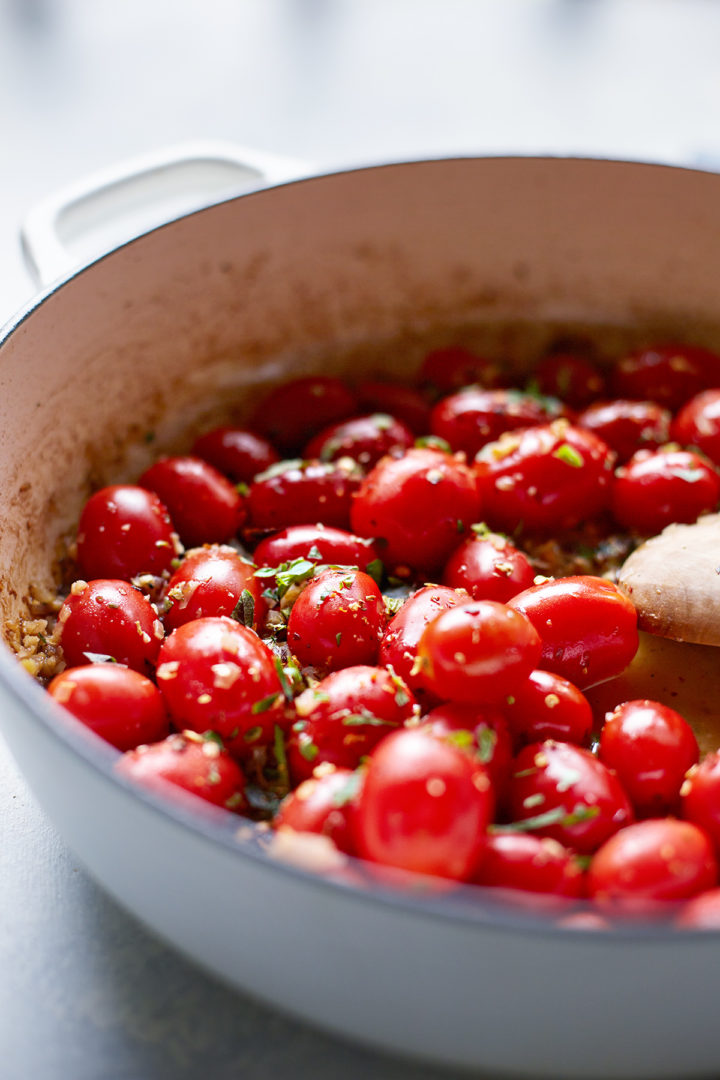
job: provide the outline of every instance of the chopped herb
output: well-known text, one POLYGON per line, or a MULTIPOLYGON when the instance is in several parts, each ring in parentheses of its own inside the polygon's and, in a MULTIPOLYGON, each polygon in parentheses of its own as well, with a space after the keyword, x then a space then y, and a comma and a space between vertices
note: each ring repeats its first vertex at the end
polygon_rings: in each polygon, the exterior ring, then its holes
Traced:
POLYGON ((577 449, 567 443, 563 443, 553 452, 552 456, 562 461, 566 464, 574 468, 582 468, 584 465, 584 459, 577 449))
POLYGON ((284 788, 289 788, 289 773, 286 754, 284 736, 282 729, 277 725, 275 725, 274 734, 274 752, 277 764, 278 775, 278 779, 284 788))
POLYGON ((235 487, 236 491, 243 497, 248 497, 250 489, 248 484, 241 481, 236 484, 235 487))
POLYGON ((283 694, 287 701, 292 701, 293 697, 293 686, 288 674, 279 657, 274 657, 274 664, 282 689, 283 694))
POLYGON ((600 812, 600 808, 596 806, 588 806, 584 804, 577 804, 572 812, 568 812, 564 807, 560 806, 524 820, 504 825, 491 825, 488 830, 495 833, 510 833, 540 830, 553 825, 560 825, 567 827, 588 821, 596 817, 600 812))
POLYGON ((405 599, 401 597, 392 597, 385 595, 383 598, 386 610, 389 615, 395 615, 402 607, 405 601, 405 599))
POLYGON ((344 785, 333 794, 332 799, 333 806, 342 807, 353 801, 358 795, 362 782, 362 773, 359 771, 354 771, 347 779, 344 785))
POLYGON ((263 728, 259 726, 253 726, 244 733, 243 738, 245 742, 250 743, 257 741, 262 735, 263 728))
POLYGON ((301 755, 307 761, 312 762, 316 759, 319 752, 318 746, 310 741, 308 742, 300 741, 298 748, 301 755))
POLYGON ((254 618, 255 606, 254 598, 248 589, 244 589, 241 594, 237 604, 231 614, 232 618, 246 627, 252 628, 254 618))
POLYGON ((380 559, 376 559, 368 563, 364 571, 380 586, 384 569, 383 563, 380 559))
POLYGON ((476 733, 478 748, 478 755, 479 759, 483 764, 487 764, 492 760, 497 742, 497 733, 491 728, 484 726, 480 726, 476 729, 476 733))
POLYGON ((421 436, 415 440, 415 447, 435 449, 447 453, 451 453, 451 446, 446 440, 438 436, 433 435, 421 436))
POLYGON ((357 726, 387 726, 396 727, 400 725, 397 722, 381 719, 372 715, 368 715, 350 714, 342 718, 341 725, 350 727, 357 726))
POLYGON ((280 692, 275 692, 261 699, 253 704, 251 708, 251 714, 256 715, 268 711, 275 703, 280 696, 280 692))
POLYGON ((337 632, 335 636, 336 646, 340 646, 342 639, 342 632, 337 632))
POLYGON ((117 663, 116 659, 112 656, 108 654, 97 653, 93 652, 84 652, 83 654, 90 664, 99 663, 117 663))

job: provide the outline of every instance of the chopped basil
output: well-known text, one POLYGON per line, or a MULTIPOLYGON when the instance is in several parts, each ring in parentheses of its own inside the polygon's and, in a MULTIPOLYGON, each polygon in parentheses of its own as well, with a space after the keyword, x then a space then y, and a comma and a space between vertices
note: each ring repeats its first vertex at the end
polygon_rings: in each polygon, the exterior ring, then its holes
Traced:
POLYGON ((567 443, 563 443, 553 452, 552 456, 562 461, 566 464, 574 468, 582 468, 584 465, 584 459, 577 449, 567 443))
POLYGON ((261 699, 253 704, 251 708, 251 714, 256 715, 268 711, 275 703, 280 696, 280 692, 275 692, 261 699))
POLYGON ((232 618, 246 627, 252 628, 254 618, 255 606, 254 598, 248 589, 244 589, 241 594, 237 604, 231 614, 232 618))

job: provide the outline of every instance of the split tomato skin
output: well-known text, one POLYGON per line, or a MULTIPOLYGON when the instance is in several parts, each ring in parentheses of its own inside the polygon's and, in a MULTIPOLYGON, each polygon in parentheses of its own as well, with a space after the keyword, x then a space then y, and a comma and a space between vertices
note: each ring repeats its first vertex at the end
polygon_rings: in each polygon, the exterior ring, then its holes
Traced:
POLYGON ((418 646, 418 655, 422 678, 428 690, 442 700, 474 704, 497 704, 504 701, 516 683, 524 680, 537 665, 542 647, 540 637, 529 619, 509 606, 492 601, 475 601, 454 606, 429 624, 423 633, 418 646))
POLYGON ((387 625, 380 645, 379 663, 390 668, 423 700, 427 699, 428 693, 421 675, 418 660, 418 645, 427 625, 445 611, 469 599, 465 591, 439 585, 429 585, 418 590, 409 597, 387 625))
POLYGON ((464 588, 474 600, 490 600, 505 603, 520 592, 533 585, 536 573, 526 555, 518 549, 505 537, 491 533, 470 536, 452 552, 445 565, 442 577, 442 583, 452 588, 464 588))
POLYGON ((589 701, 575 685, 558 674, 542 670, 533 670, 525 682, 518 682, 503 704, 503 711, 515 744, 519 746, 550 739, 583 746, 588 742, 593 728, 593 713, 589 701))
POLYGON ((170 734, 169 721, 160 692, 151 680, 133 669, 114 663, 101 662, 67 669, 52 679, 47 688, 51 697, 96 734, 121 751, 131 750, 142 744, 160 741, 170 734))
POLYGON ((633 658, 638 648, 637 613, 630 600, 609 580, 591 575, 580 575, 547 580, 513 597, 507 604, 528 617, 542 639, 541 668, 563 676, 582 691, 621 673, 633 658))
POLYGON ((87 500, 80 517, 77 534, 77 558, 79 574, 86 580, 105 578, 118 578, 128 580, 141 574, 160 575, 169 570, 174 559, 182 550, 167 508, 156 494, 136 485, 111 485, 96 492, 87 500))
POLYGON ((243 499, 229 480, 206 461, 190 456, 161 459, 143 473, 139 481, 140 486, 156 493, 165 505, 184 545, 188 548, 215 542, 222 543, 235 536, 246 521, 247 514, 243 499))
POLYGON ((307 584, 294 603, 288 620, 287 631, 288 646, 303 666, 312 666, 326 672, 357 664, 374 664, 377 658, 381 639, 385 628, 386 618, 383 597, 375 581, 367 574, 351 567, 339 568, 328 567, 320 572, 307 584))
POLYGON ((192 794, 215 806, 240 813, 245 807, 244 795, 245 779, 241 768, 215 739, 204 737, 192 731, 172 734, 162 741, 138 747, 124 754, 115 767, 118 775, 168 796, 176 789, 192 794))
POLYGON ((77 581, 59 611, 60 640, 66 664, 71 667, 84 665, 96 658, 107 658, 145 674, 150 671, 156 660, 164 635, 163 628, 156 611, 146 596, 123 579, 100 579, 89 582, 77 581))
POLYGON ((405 729, 389 735, 378 745, 369 762, 352 824, 358 853, 370 861, 406 870, 462 881, 468 879, 481 857, 487 830, 493 811, 493 792, 487 772, 473 757, 447 742, 420 730, 405 729))
POLYGON ((232 616, 245 592, 249 595, 249 610, 253 609, 249 625, 256 629, 263 624, 267 606, 262 596, 262 586, 259 579, 254 576, 255 566, 243 560, 232 547, 220 545, 210 545, 189 551, 169 581, 165 593, 166 610, 162 618, 167 633, 188 622, 207 616, 232 616))

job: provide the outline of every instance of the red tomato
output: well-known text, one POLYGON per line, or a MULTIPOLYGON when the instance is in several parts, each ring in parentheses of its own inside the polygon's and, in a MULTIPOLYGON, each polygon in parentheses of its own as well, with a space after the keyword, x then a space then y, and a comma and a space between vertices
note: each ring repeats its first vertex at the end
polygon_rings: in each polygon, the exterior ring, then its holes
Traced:
POLYGON ((702 513, 716 509, 720 496, 720 476, 713 466, 703 458, 690 451, 639 451, 623 466, 617 470, 612 495, 612 512, 618 524, 648 535, 656 533, 672 522, 692 523, 702 513))
POLYGON ((446 394, 472 384, 478 384, 491 387, 503 385, 504 377, 497 364, 462 346, 452 345, 432 350, 425 355, 419 374, 419 383, 446 394))
POLYGON ((79 521, 77 539, 77 557, 79 573, 86 579, 111 578, 131 579, 141 574, 160 575, 171 567, 172 560, 183 551, 166 507, 155 494, 135 485, 114 485, 98 491, 87 500, 79 521))
POLYGON ((441 699, 472 704, 503 702, 517 683, 527 678, 537 664, 541 650, 540 638, 530 620, 516 610, 493 601, 475 601, 454 606, 429 624, 423 633, 418 646, 418 655, 422 677, 428 689, 441 699))
POLYGON ((593 432, 606 443, 616 454, 619 462, 625 462, 638 450, 658 447, 670 440, 671 411, 651 401, 614 400, 590 404, 576 419, 577 425, 593 432))
POLYGON ((358 384, 356 391, 360 405, 365 409, 387 413, 404 422, 415 435, 424 435, 429 429, 430 406, 424 396, 415 388, 401 384, 375 381, 365 381, 358 384))
POLYGON ((379 462, 363 481, 354 499, 351 514, 352 527, 357 534, 376 537, 384 543, 381 556, 389 572, 406 577, 414 570, 419 574, 429 574, 440 569, 462 535, 478 517, 479 505, 476 480, 471 469, 448 454, 433 449, 412 448, 400 459, 386 458, 379 462))
POLYGON ((354 395, 341 379, 327 376, 312 375, 290 380, 277 386, 266 395, 255 411, 251 426, 269 439, 284 452, 295 452, 303 446, 311 435, 329 425, 347 418, 357 412, 357 403, 354 395))
POLYGON ((345 769, 332 767, 319 776, 304 780, 298 787, 284 798, 273 821, 274 829, 288 828, 298 832, 307 832, 327 836, 340 851, 351 855, 355 854, 355 846, 349 822, 349 816, 357 799, 362 781, 361 773, 345 769))
POLYGON ((471 459, 487 443, 497 439, 505 432, 540 424, 547 424, 561 416, 567 415, 567 410, 558 399, 540 396, 516 390, 500 389, 491 390, 472 386, 440 400, 433 409, 430 421, 430 429, 433 434, 446 440, 454 451, 462 451, 471 459))
POLYGON ((387 414, 376 413, 368 415, 356 416, 323 429, 308 442, 302 456, 307 459, 316 458, 325 462, 334 461, 347 456, 358 462, 364 469, 372 468, 384 455, 401 456, 403 452, 414 444, 414 436, 409 427, 401 421, 387 414))
POLYGON ((220 545, 211 545, 188 552, 168 583, 165 596, 168 608, 162 618, 167 632, 195 619, 207 616, 232 616, 254 629, 262 626, 267 607, 262 595, 263 584, 254 576, 255 566, 242 559, 233 548, 220 545))
MULTIPOLYGON (((714 388, 702 392, 688 401, 678 413, 672 423, 671 434, 674 441, 686 446, 691 446, 700 451, 716 465, 720 465, 720 389, 714 388)), ((717 376, 720 380, 720 369, 717 376)))
POLYGON ((396 675, 383 668, 366 665, 355 665, 332 673, 298 696, 295 703, 297 718, 287 745, 287 754, 292 778, 296 781, 312 776, 317 766, 328 762, 339 767, 353 768, 388 734, 413 716, 416 706, 415 699, 404 682, 396 675))
POLYGON ((352 824, 358 852, 371 861, 411 871, 465 881, 472 872, 481 854, 493 808, 492 788, 487 772, 477 760, 451 744, 420 730, 405 729, 389 735, 378 745, 370 760, 352 824))
POLYGON ((601 372, 588 358, 574 352, 555 352, 543 359, 538 365, 534 374, 540 391, 544 394, 557 397, 574 408, 581 408, 595 399, 604 391, 605 381, 601 372))
POLYGON ((681 788, 681 816, 704 829, 710 835, 720 855, 720 750, 707 754, 700 763, 695 765, 689 770, 681 788))
POLYGON ((372 664, 376 661, 386 620, 384 602, 378 586, 369 575, 350 567, 340 569, 331 567, 321 571, 302 591, 292 607, 287 628, 287 644, 302 665, 310 665, 330 672, 355 664, 372 664))
POLYGON ((507 433, 496 442, 488 443, 477 455, 475 466, 479 482, 480 497, 486 518, 493 528, 512 532, 522 529, 529 531, 563 531, 602 513, 608 507, 615 455, 606 444, 592 433, 572 426, 562 418, 550 424, 507 433))
POLYGON ((571 744, 550 740, 525 747, 516 757, 507 791, 508 812, 515 822, 533 824, 539 835, 548 836, 583 854, 593 852, 615 832, 633 820, 631 804, 616 775, 588 751, 571 744))
POLYGON ((349 524, 352 495, 358 489, 362 476, 361 468, 348 458, 338 462, 326 463, 315 461, 284 461, 256 477, 248 493, 249 526, 251 534, 256 535, 319 520, 327 526, 345 529, 349 524))
POLYGON ((141 746, 124 754, 117 763, 116 770, 122 776, 166 795, 178 788, 197 796, 214 805, 238 812, 244 809, 244 776, 239 766, 215 739, 207 738, 190 731, 171 735, 159 743, 141 746))
POLYGON ((233 537, 244 524, 246 512, 242 498, 227 478, 202 459, 191 457, 176 457, 161 460, 150 467, 139 479, 140 485, 156 493, 168 508, 170 515, 183 543, 188 547, 198 546, 204 543, 223 542, 233 537))
POLYGON ((446 563, 442 578, 444 584, 454 588, 463 588, 476 600, 487 599, 504 603, 520 592, 532 586, 536 574, 526 555, 520 551, 505 537, 491 533, 481 533, 467 538, 452 553, 446 563))
POLYGON ((280 456, 269 441, 251 431, 230 427, 218 427, 197 438, 192 448, 193 455, 204 460, 236 483, 250 483, 256 475, 264 471, 280 460, 280 456))
POLYGON ((700 828, 688 822, 665 818, 646 820, 624 828, 606 841, 593 857, 588 873, 588 893, 600 908, 617 915, 650 917, 667 914, 667 902, 685 900, 717 885, 718 867, 710 839, 700 828))
POLYGON ((593 713, 589 702, 576 686, 558 674, 541 670, 534 670, 525 681, 517 684, 507 698, 503 708, 515 743, 519 745, 551 739, 582 745, 588 741, 593 725, 593 713))
POLYGON ((101 579, 89 583, 80 581, 74 584, 58 615, 62 648, 66 664, 71 667, 83 665, 96 660, 113 660, 143 673, 154 663, 164 636, 163 628, 155 609, 145 595, 123 580, 101 579))
POLYGON ((720 367, 720 356, 702 347, 672 343, 639 349, 621 360, 614 366, 612 382, 615 396, 640 400, 652 400, 675 411, 690 398, 704 389, 717 384, 720 367))
POLYGON ((390 621, 382 638, 379 655, 379 663, 393 669, 415 693, 423 697, 427 692, 422 679, 417 661, 417 650, 420 639, 427 625, 443 612, 467 599, 467 594, 461 590, 456 590, 443 586, 427 586, 420 589, 409 597, 390 621))
POLYGON ((500 795, 508 779, 513 755, 511 738, 505 717, 500 711, 491 707, 452 703, 444 703, 434 708, 422 718, 422 727, 428 729, 434 736, 445 738, 462 749, 471 750, 486 768, 496 794, 500 795))
POLYGON ((275 724, 286 726, 286 712, 281 683, 272 653, 253 631, 226 617, 205 617, 182 625, 165 640, 158 656, 157 681, 170 715, 176 726, 198 732, 215 731, 225 740, 232 740, 234 752, 273 742, 275 724))
POLYGON ((346 531, 318 523, 314 525, 304 524, 291 526, 267 537, 258 544, 252 557, 259 567, 277 567, 300 558, 340 566, 355 566, 366 571, 370 565, 379 563, 379 550, 371 539, 354 535, 346 531))
POLYGON ((532 587, 510 600, 508 605, 527 615, 542 639, 541 668, 563 676, 582 690, 613 677, 623 671, 635 655, 638 645, 637 614, 630 600, 612 583, 606 579, 589 575, 550 580, 532 587))
POLYGON ((699 893, 685 904, 675 920, 675 925, 682 928, 703 930, 708 929, 720 930, 720 888, 716 887, 699 893))
POLYGON ((679 806, 680 790, 686 771, 698 761, 699 749, 693 730, 684 718, 674 710, 657 702, 645 700, 623 702, 607 716, 601 732, 598 754, 601 760, 616 772, 631 800, 638 816, 647 817, 676 812, 679 806))
POLYGON ((148 678, 136 671, 118 664, 101 662, 80 667, 69 668, 53 678, 48 687, 49 694, 87 727, 119 750, 126 751, 145 743, 155 742, 169 735, 169 722, 162 698, 157 688, 148 678))
MULTIPOLYGON (((525 833, 500 833, 488 835, 479 865, 472 879, 478 885, 533 894, 532 908, 544 910, 556 906, 558 898, 578 898, 583 895, 584 879, 580 863, 572 851, 549 837, 540 837, 525 833), (547 903, 539 904, 538 894, 544 894, 547 903)), ((522 902, 522 896, 511 898, 514 903, 522 902)))

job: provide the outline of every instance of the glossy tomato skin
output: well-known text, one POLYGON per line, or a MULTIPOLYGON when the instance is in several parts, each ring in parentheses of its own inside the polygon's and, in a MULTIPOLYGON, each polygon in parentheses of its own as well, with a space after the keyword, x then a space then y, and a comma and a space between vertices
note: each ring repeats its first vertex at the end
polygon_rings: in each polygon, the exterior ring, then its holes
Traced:
POLYGON ((587 357, 575 352, 561 351, 552 353, 541 360, 534 372, 534 376, 541 393, 558 398, 574 408, 583 408, 604 392, 605 386, 604 376, 597 366, 587 357))
POLYGON ((508 605, 528 616, 542 640, 540 668, 562 675, 582 691, 623 671, 635 655, 638 645, 637 614, 630 600, 610 581, 589 574, 549 580, 534 586, 510 600, 508 605))
POLYGON ((408 721, 416 712, 416 701, 406 684, 396 675, 383 668, 370 665, 354 665, 331 673, 314 686, 301 693, 295 702, 296 716, 287 745, 287 754, 292 780, 296 782, 312 776, 318 766, 329 763, 337 767, 354 768, 370 753, 381 739, 408 721))
POLYGON ((625 462, 638 450, 656 448, 670 441, 671 411, 654 402, 616 399, 591 404, 577 416, 576 423, 581 427, 593 432, 606 443, 616 453, 618 462, 625 462))
POLYGON ((356 566, 365 572, 370 564, 377 563, 379 559, 379 550, 372 539, 357 536, 344 530, 320 524, 305 524, 290 526, 263 539, 254 550, 253 557, 258 567, 276 567, 299 558, 340 566, 356 566))
POLYGON ((171 735, 160 742, 141 746, 124 754, 115 767, 119 775, 166 795, 171 795, 173 788, 179 788, 219 807, 238 812, 244 809, 244 774, 239 766, 217 741, 201 736, 191 730, 171 735))
POLYGON ((584 878, 580 863, 572 851, 549 837, 541 837, 528 833, 491 833, 487 838, 480 865, 471 879, 476 884, 497 889, 517 891, 521 894, 507 897, 510 902, 519 903, 537 910, 547 910, 557 906, 560 899, 579 899, 584 894, 584 878))
POLYGON ((418 377, 419 385, 427 387, 439 394, 448 394, 472 384, 490 387, 503 386, 506 378, 496 363, 463 346, 450 345, 434 349, 427 353, 422 362, 418 377))
POLYGON ((96 491, 85 504, 78 524, 77 545, 77 561, 80 575, 87 580, 103 578, 120 578, 128 580, 141 574, 160 575, 169 570, 173 560, 182 550, 167 509, 156 494, 136 485, 113 485, 96 491))
POLYGON ((251 427, 265 436, 284 453, 295 453, 306 443, 309 436, 329 425, 345 419, 357 412, 357 404, 354 394, 341 379, 329 376, 312 375, 289 380, 272 389, 259 404, 254 414, 251 427))
POLYGON ((700 763, 695 765, 689 770, 681 788, 681 816, 705 830, 714 842, 717 851, 720 855, 720 751, 714 751, 706 755, 700 763))
POLYGON ((347 456, 358 462, 363 469, 369 470, 385 455, 399 456, 415 443, 413 433, 405 423, 387 414, 375 413, 356 416, 323 429, 308 442, 302 456, 307 459, 315 458, 327 462, 347 456))
POLYGON ((526 678, 537 664, 541 649, 540 637, 528 618, 506 605, 491 601, 473 601, 453 607, 428 625, 419 641, 418 654, 423 681, 430 692, 443 700, 473 704, 497 704, 503 702, 516 684, 526 678))
POLYGON ((103 662, 67 669, 53 678, 48 687, 48 694, 91 730, 119 750, 126 751, 143 744, 159 741, 170 734, 169 722, 161 695, 151 680, 133 669, 117 664, 103 662))
POLYGON ((658 702, 646 700, 635 700, 622 703, 607 716, 601 732, 598 753, 600 759, 616 772, 632 802, 637 816, 652 817, 676 812, 679 806, 680 789, 687 771, 699 760, 699 749, 693 730, 684 718, 674 710, 658 702))
POLYGON ((501 388, 495 390, 472 386, 441 399, 433 409, 430 420, 430 432, 447 441, 453 451, 463 451, 471 460, 484 445, 497 439, 505 432, 538 424, 547 424, 561 416, 567 415, 567 408, 557 399, 501 388))
POLYGON ((549 740, 525 746, 515 758, 507 791, 507 812, 514 823, 547 816, 553 820, 537 829, 537 834, 550 837, 582 854, 592 853, 613 834, 634 820, 631 803, 616 775, 588 751, 571 744, 549 740))
POLYGON ((204 460, 190 456, 161 459, 140 476, 139 485, 156 493, 166 506, 183 543, 187 547, 199 546, 204 543, 223 542, 235 536, 244 523, 247 515, 243 499, 228 479, 204 460))
POLYGON ((720 356, 704 348, 685 344, 663 343, 637 350, 619 361, 614 367, 612 375, 612 386, 616 396, 639 400, 652 400, 674 411, 681 407, 687 400, 704 389, 716 385, 720 371, 720 356))
POLYGON ((368 765, 362 790, 352 822, 358 853, 371 861, 411 871, 458 880, 467 880, 480 859, 488 826, 493 812, 493 794, 487 771, 471 756, 446 741, 421 730, 404 729, 389 735, 378 745, 368 765))
POLYGON ((563 418, 548 425, 541 425, 508 433, 483 447, 475 459, 475 464, 484 516, 491 526, 502 531, 556 532, 573 527, 604 512, 609 504, 615 455, 606 444, 591 432, 571 425, 563 418))
POLYGON ((63 653, 67 666, 74 667, 84 665, 96 657, 105 657, 145 674, 154 663, 164 636, 163 628, 155 609, 145 595, 128 583, 120 579, 99 579, 91 582, 76 582, 62 606, 58 616, 63 653))
POLYGON ((450 455, 438 450, 418 447, 411 449, 400 459, 388 457, 381 460, 363 481, 353 500, 351 520, 353 530, 360 535, 374 537, 382 544, 382 557, 388 571, 402 577, 409 577, 412 572, 428 575, 440 569, 453 549, 478 516, 480 507, 475 476, 470 468, 450 455))
POLYGON ((444 586, 429 585, 418 590, 409 597, 387 625, 380 645, 379 663, 391 667, 422 700, 426 700, 427 694, 417 660, 419 643, 426 626, 445 611, 470 598, 463 590, 457 590, 444 586))
POLYGON ((316 461, 284 461, 256 477, 248 493, 249 532, 251 537, 281 530, 290 526, 321 520, 326 526, 344 529, 348 527, 353 493, 359 488, 363 470, 348 458, 338 462, 327 463, 316 461))
POLYGON ((715 887, 699 893, 684 905, 675 920, 675 925, 681 928, 688 929, 705 930, 709 929, 716 930, 720 929, 720 887, 715 887))
POLYGON ((718 866, 711 841, 704 831, 691 823, 670 818, 648 819, 628 826, 609 838, 595 854, 588 869, 588 893, 598 907, 612 914, 646 918, 667 916, 668 902, 686 900, 716 886, 718 881, 718 866))
POLYGON ((702 513, 715 510, 720 499, 720 475, 711 463, 692 451, 659 450, 637 452, 626 464, 617 470, 612 493, 611 509, 615 520, 624 527, 649 535, 660 531, 672 522, 691 523, 702 513))
POLYGON ((549 739, 581 745, 588 744, 593 725, 593 713, 589 701, 576 686, 558 674, 542 670, 534 670, 524 682, 518 682, 503 704, 503 711, 516 746, 520 746, 549 739))
POLYGON ((235 483, 250 483, 255 476, 269 468, 280 460, 278 452, 267 439, 249 430, 225 426, 213 429, 198 437, 192 447, 192 455, 204 460, 235 483))
POLYGON ((234 754, 273 742, 275 725, 286 726, 287 717, 281 684, 272 653, 253 631, 226 617, 205 617, 181 625, 166 638, 158 656, 157 679, 158 685, 175 726, 201 733, 214 730, 224 739, 232 741, 234 754))
POLYGON ((492 533, 469 536, 452 552, 445 565, 442 577, 442 583, 452 588, 464 588, 474 600, 485 599, 505 603, 518 593, 534 585, 535 572, 528 558, 505 537, 492 533))
POLYGON ((421 725, 437 737, 445 738, 461 748, 472 752, 485 767, 491 780, 494 792, 499 797, 503 792, 509 777, 513 753, 512 742, 507 722, 502 712, 492 707, 450 703, 444 703, 435 707, 422 717, 421 725))
MULTIPOLYGON (((704 391, 690 399, 677 414, 672 423, 672 439, 684 446, 691 447, 700 451, 716 465, 720 465, 720 389, 713 388, 704 391)), ((720 370, 717 377, 720 379, 720 370)))
POLYGON ((302 591, 293 606, 288 620, 287 637, 288 646, 303 666, 309 665, 327 672, 356 664, 374 664, 378 656, 379 646, 386 622, 384 601, 376 583, 369 575, 353 568, 335 568, 329 567, 319 572, 302 591))
POLYGON ((166 610, 163 616, 164 627, 168 633, 184 623, 206 616, 232 616, 245 592, 249 594, 250 602, 247 614, 252 610, 252 616, 248 624, 254 629, 262 626, 267 607, 262 595, 263 586, 254 575, 255 566, 242 559, 233 548, 222 545, 209 545, 189 551, 170 579, 165 594, 166 610))
POLYGON ((362 774, 343 768, 331 768, 318 776, 302 781, 295 790, 289 793, 282 802, 273 821, 274 829, 291 829, 297 832, 308 832, 328 837, 340 851, 352 855, 357 854, 349 820, 362 783, 362 774))
POLYGON ((424 435, 429 429, 430 406, 424 395, 416 388, 404 384, 367 380, 358 384, 356 391, 360 406, 366 409, 390 414, 405 423, 415 435, 424 435))

